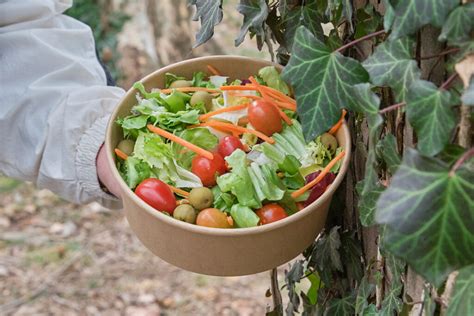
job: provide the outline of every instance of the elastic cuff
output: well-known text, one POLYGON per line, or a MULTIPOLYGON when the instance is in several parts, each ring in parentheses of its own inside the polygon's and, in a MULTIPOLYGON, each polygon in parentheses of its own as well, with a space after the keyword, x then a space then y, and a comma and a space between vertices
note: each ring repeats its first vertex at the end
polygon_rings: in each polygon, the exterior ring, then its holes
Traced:
POLYGON ((83 191, 85 193, 93 200, 95 200, 107 208, 121 208, 122 205, 119 199, 103 191, 100 185, 97 174, 96 162, 97 154, 105 138, 105 132, 109 117, 109 116, 97 119, 91 127, 84 133, 79 142, 75 162, 76 168, 76 172, 79 182, 79 184, 83 191))

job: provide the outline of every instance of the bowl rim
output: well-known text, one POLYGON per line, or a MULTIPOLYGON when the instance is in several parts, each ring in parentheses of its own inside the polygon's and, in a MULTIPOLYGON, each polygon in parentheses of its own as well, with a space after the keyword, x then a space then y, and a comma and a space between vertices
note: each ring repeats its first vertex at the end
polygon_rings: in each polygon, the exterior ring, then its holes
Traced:
MULTIPOLYGON (((182 229, 190 232, 207 235, 232 237, 237 236, 262 234, 279 228, 288 225, 301 219, 311 212, 316 211, 318 207, 326 202, 334 193, 337 187, 341 184, 349 166, 351 154, 351 137, 349 129, 345 121, 343 123, 341 127, 346 141, 345 154, 339 171, 335 179, 325 192, 316 200, 301 210, 281 220, 269 224, 246 228, 230 229, 214 228, 196 225, 177 220, 156 210, 138 197, 126 184, 120 175, 116 167, 111 140, 113 125, 125 99, 129 98, 131 95, 135 95, 138 91, 132 86, 120 100, 117 104, 108 121, 105 142, 107 161, 112 170, 112 175, 118 180, 122 193, 122 204, 124 199, 123 195, 130 199, 143 211, 161 221, 178 229, 182 229)), ((213 55, 189 59, 168 65, 156 70, 142 78, 139 82, 144 83, 157 75, 157 73, 166 73, 178 66, 183 66, 200 61, 231 60, 241 62, 249 61, 256 62, 262 62, 268 65, 275 65, 281 70, 282 66, 264 59, 232 55, 213 55)))

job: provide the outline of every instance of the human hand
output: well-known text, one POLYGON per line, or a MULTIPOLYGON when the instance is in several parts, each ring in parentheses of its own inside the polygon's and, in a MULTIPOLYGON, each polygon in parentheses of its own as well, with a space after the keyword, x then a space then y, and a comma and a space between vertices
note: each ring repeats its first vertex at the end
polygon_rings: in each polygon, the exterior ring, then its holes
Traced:
POLYGON ((96 161, 97 170, 97 174, 100 181, 111 193, 120 199, 121 197, 121 192, 119 184, 117 180, 113 176, 112 171, 110 167, 107 163, 107 159, 105 149, 103 145, 99 150, 96 161))

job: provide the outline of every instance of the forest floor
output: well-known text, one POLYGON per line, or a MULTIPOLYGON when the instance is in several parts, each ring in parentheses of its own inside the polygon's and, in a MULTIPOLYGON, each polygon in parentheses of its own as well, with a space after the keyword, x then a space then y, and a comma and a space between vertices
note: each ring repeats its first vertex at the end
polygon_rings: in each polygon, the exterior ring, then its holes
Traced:
MULTIPOLYGON (((31 184, 20 184, 14 188, 15 182, 0 178, 0 188, 10 187, 8 192, 0 193, 0 315, 176 315, 263 315, 270 300, 266 295, 270 282, 268 273, 239 277, 211 277, 184 271, 161 260, 145 249, 131 231, 122 211, 106 209, 95 203, 82 206, 74 205, 63 201, 47 190, 36 190, 31 184)), ((280 283, 284 280, 280 270, 280 283)))

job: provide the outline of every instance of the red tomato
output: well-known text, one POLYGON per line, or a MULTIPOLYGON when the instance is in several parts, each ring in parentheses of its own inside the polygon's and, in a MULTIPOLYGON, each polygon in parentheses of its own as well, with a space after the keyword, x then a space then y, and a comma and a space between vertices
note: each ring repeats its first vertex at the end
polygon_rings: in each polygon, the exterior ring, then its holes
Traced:
POLYGON ((202 156, 197 156, 193 158, 192 162, 192 166, 191 171, 195 174, 200 178, 204 186, 210 187, 216 185, 216 176, 224 174, 227 170, 223 157, 218 153, 213 153, 215 159, 211 160, 202 156))
POLYGON ((199 212, 196 220, 196 224, 200 226, 212 227, 217 228, 230 228, 232 227, 225 213, 217 209, 213 208, 208 208, 199 212))
POLYGON ((271 223, 282 219, 287 217, 288 216, 283 208, 279 205, 275 203, 271 203, 264 206, 255 212, 260 219, 260 223, 263 225, 271 223))
POLYGON ((222 138, 219 140, 218 151, 223 157, 226 157, 230 155, 237 149, 245 150, 244 149, 244 147, 239 138, 235 136, 226 136, 222 138))
POLYGON ((283 127, 280 115, 277 109, 273 105, 268 102, 264 100, 254 100, 248 108, 248 116, 250 124, 257 130, 268 136, 270 136, 274 133, 281 131, 283 127))
POLYGON ((168 212, 171 216, 176 206, 176 200, 175 196, 167 184, 158 179, 153 178, 149 178, 144 180, 139 184, 135 190, 136 195, 140 197, 143 201, 160 211, 168 212))

